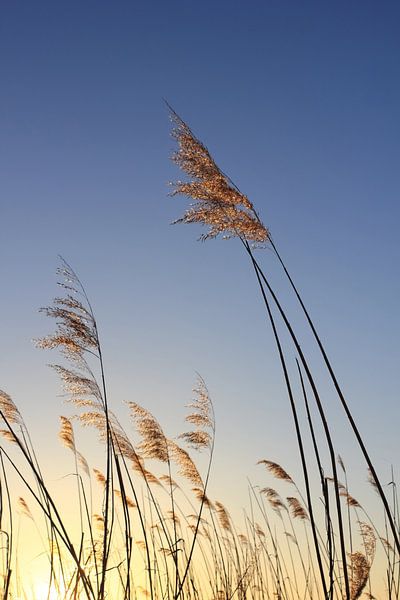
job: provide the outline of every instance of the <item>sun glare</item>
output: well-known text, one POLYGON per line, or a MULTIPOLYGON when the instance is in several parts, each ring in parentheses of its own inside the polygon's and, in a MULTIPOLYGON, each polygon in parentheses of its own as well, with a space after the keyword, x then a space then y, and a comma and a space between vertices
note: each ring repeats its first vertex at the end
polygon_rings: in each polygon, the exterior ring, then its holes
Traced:
POLYGON ((31 599, 40 600, 58 600, 63 596, 54 588, 53 584, 49 591, 49 586, 48 582, 39 582, 34 585, 34 593, 31 599))

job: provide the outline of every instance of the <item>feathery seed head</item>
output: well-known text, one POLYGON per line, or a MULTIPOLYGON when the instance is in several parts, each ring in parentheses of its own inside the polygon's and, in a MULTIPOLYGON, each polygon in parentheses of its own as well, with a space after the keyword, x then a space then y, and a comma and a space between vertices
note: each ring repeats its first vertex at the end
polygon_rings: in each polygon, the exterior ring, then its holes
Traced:
POLYGON ((182 448, 172 440, 168 440, 168 447, 170 455, 179 469, 179 472, 181 476, 188 480, 197 487, 204 488, 204 484, 195 464, 188 453, 182 448))
POLYGON ((360 527, 360 532, 363 542, 365 553, 369 563, 371 566, 374 559, 376 550, 376 536, 373 527, 367 523, 359 521, 358 523, 360 527))
POLYGON ((60 416, 61 426, 59 434, 59 437, 62 442, 64 446, 70 449, 74 452, 76 451, 75 445, 74 434, 71 422, 69 419, 63 416, 60 416))
POLYGON ((308 520, 309 518, 307 512, 296 497, 287 497, 287 501, 291 510, 291 511, 293 518, 298 518, 302 520, 308 520))
POLYGON ((152 473, 146 469, 141 469, 141 473, 145 480, 147 484, 153 484, 161 486, 162 485, 156 476, 152 473))
POLYGON ((255 532, 259 538, 265 538, 266 536, 265 532, 259 523, 255 523, 255 532))
POLYGON ((172 155, 172 160, 189 176, 190 180, 186 182, 179 181, 173 184, 174 189, 171 195, 181 194, 191 198, 194 202, 181 218, 174 222, 192 223, 196 222, 209 227, 208 232, 201 236, 202 240, 215 237, 222 233, 226 238, 233 237, 238 237, 244 240, 263 244, 269 240, 269 232, 261 222, 251 202, 218 167, 208 150, 195 136, 187 124, 169 107, 171 120, 174 125, 172 135, 178 143, 178 150, 172 155))
POLYGON ((339 454, 337 458, 338 463, 342 469, 344 473, 346 473, 346 469, 342 458, 339 454))
POLYGON ((216 510, 221 527, 225 530, 231 532, 232 530, 229 513, 223 504, 217 501, 215 503, 216 510))
POLYGON ((125 495, 123 496, 120 490, 116 489, 114 489, 114 494, 119 498, 120 498, 122 503, 124 503, 125 502, 127 507, 130 508, 137 508, 137 506, 129 496, 125 495))
POLYGON ((214 509, 214 506, 212 502, 205 494, 202 488, 194 487, 192 490, 196 498, 199 502, 203 502, 203 503, 206 507, 210 509, 214 509))
POLYGON ((93 471, 98 482, 99 483, 104 486, 106 485, 106 478, 103 473, 99 470, 94 468, 93 471))
POLYGON ((275 498, 279 498, 279 496, 278 492, 274 489, 270 487, 265 487, 260 490, 260 492, 270 499, 270 498, 275 499, 275 498))
POLYGON ((168 462, 169 458, 167 441, 160 425, 154 416, 148 410, 133 402, 128 403, 131 410, 131 415, 135 422, 136 428, 142 439, 139 445, 139 451, 143 454, 144 458, 156 459, 162 462, 168 462))
POLYGON ((12 443, 17 443, 17 442, 16 438, 13 433, 12 434, 9 430, 1 429, 0 430, 0 434, 3 438, 12 443))
POLYGON ((195 426, 195 430, 181 434, 178 438, 184 439, 189 446, 199 451, 205 448, 211 448, 215 429, 214 413, 211 399, 204 381, 199 375, 197 385, 194 389, 195 397, 188 407, 192 409, 191 413, 185 417, 185 421, 195 426))
POLYGON ((269 471, 277 478, 288 482, 293 484, 294 483, 292 479, 284 469, 278 464, 274 462, 264 459, 257 461, 257 464, 264 464, 269 471))
POLYGON ((78 277, 69 265, 61 258, 62 264, 57 273, 63 277, 66 283, 59 283, 65 289, 74 294, 68 293, 63 297, 55 298, 52 306, 39 309, 48 316, 56 319, 56 329, 55 333, 36 341, 37 346, 44 349, 50 349, 59 348, 68 360, 76 364, 85 365, 84 355, 87 351, 96 354, 99 350, 99 342, 96 323, 83 287, 78 277), (83 298, 83 302, 77 299, 77 294, 83 298))
POLYGON ((359 502, 353 497, 348 493, 347 489, 340 489, 339 495, 345 498, 346 498, 346 502, 348 506, 355 508, 360 508, 361 506, 359 502))
POLYGON ((23 424, 23 420, 21 415, 19 411, 9 395, 5 391, 0 390, 0 409, 3 414, 3 417, 10 423, 21 425, 23 424))
POLYGON ((360 552, 355 552, 349 555, 350 561, 349 569, 350 571, 350 600, 357 600, 361 595, 367 583, 370 570, 370 565, 365 555, 360 552))
POLYGON ((87 476, 90 476, 90 472, 88 463, 84 456, 79 452, 77 450, 76 454, 78 462, 84 472, 87 476))
POLYGON ((59 434, 59 437, 64 446, 72 451, 74 454, 78 463, 86 475, 90 476, 89 468, 88 464, 84 456, 76 449, 74 433, 71 421, 67 418, 63 416, 60 416, 61 426, 59 434))
POLYGON ((268 487, 260 490, 261 493, 265 495, 269 503, 273 509, 279 512, 280 509, 286 509, 286 507, 277 491, 272 488, 268 487))
POLYGON ((70 401, 79 406, 91 406, 102 405, 102 395, 98 385, 91 373, 87 376, 75 370, 69 369, 57 364, 52 365, 52 367, 60 377, 62 381, 64 389, 70 396, 70 401))
POLYGON ((372 472, 370 468, 368 468, 368 477, 367 479, 370 484, 377 493, 379 493, 377 484, 374 477, 372 472))

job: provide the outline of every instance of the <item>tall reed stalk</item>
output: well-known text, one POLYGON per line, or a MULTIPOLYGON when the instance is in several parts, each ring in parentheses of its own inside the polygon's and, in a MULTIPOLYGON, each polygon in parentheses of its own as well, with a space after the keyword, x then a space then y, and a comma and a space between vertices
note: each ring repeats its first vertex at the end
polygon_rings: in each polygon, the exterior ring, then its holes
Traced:
MULTIPOLYGON (((335 500, 346 599, 351 599, 350 579, 347 566, 345 537, 336 464, 336 457, 331 432, 310 365, 300 344, 296 334, 282 306, 261 266, 255 258, 251 244, 259 245, 266 244, 272 248, 298 300, 318 346, 342 406, 366 461, 383 504, 397 550, 400 555, 399 532, 381 484, 356 424, 345 399, 324 347, 302 299, 272 239, 270 232, 263 224, 252 203, 219 168, 209 152, 172 108, 168 106, 174 126, 172 133, 178 144, 178 149, 171 158, 188 176, 188 181, 174 183, 172 195, 181 194, 195 201, 175 223, 198 223, 208 228, 200 239, 205 240, 222 234, 225 238, 238 237, 250 259, 273 331, 293 415, 305 482, 308 505, 313 523, 312 509, 307 472, 300 429, 288 371, 282 348, 267 297, 266 290, 270 296, 288 332, 310 385, 322 424, 328 448, 334 484, 335 500)), ((328 596, 316 534, 313 526, 314 544, 325 596, 328 596)), ((327 507, 328 498, 322 476, 321 485, 327 507)), ((330 566, 330 597, 332 594, 332 566, 330 566)), ((313 436, 314 449, 319 462, 319 453, 313 436)), ((321 476, 323 471, 319 463, 319 469, 321 476)), ((328 540, 332 536, 328 530, 328 540)))

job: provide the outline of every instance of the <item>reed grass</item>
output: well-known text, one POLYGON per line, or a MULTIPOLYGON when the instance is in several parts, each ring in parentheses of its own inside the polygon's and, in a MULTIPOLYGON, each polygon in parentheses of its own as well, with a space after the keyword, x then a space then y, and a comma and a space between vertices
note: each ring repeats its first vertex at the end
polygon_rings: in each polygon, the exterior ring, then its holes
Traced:
MULTIPOLYGON (((63 515, 63 507, 46 482, 25 423, 15 403, 7 393, 0 392, 0 415, 2 419, 0 498, 2 593, 3 598, 35 598, 23 586, 24 575, 17 566, 21 540, 15 531, 15 522, 33 522, 38 529, 48 567, 46 599, 155 598, 259 599, 264 598, 340 598, 347 593, 343 563, 336 550, 338 534, 330 512, 331 490, 322 464, 300 362, 298 368, 316 459, 319 465, 322 491, 312 489, 308 476, 310 457, 306 457, 303 442, 306 432, 299 432, 298 445, 304 459, 303 470, 305 492, 280 464, 269 459, 259 459, 259 464, 266 469, 262 477, 267 486, 259 487, 249 484, 249 508, 240 527, 234 522, 225 503, 210 498, 207 492, 211 471, 215 436, 215 421, 213 405, 204 380, 199 376, 186 419, 188 429, 173 439, 166 436, 158 420, 144 407, 132 402, 127 405, 135 431, 134 440, 125 430, 104 399, 105 384, 97 322, 83 286, 72 268, 63 261, 60 272, 64 294, 42 311, 56 321, 56 332, 37 342, 39 347, 61 351, 64 363, 53 365, 76 412, 74 420, 61 415, 59 439, 73 457, 73 483, 71 493, 77 507, 75 528, 63 515), (97 431, 104 449, 105 471, 91 467, 79 449, 74 422, 97 431), (14 498, 9 481, 15 473, 25 488, 25 494, 14 498), (199 451, 208 452, 209 459, 203 476, 193 457, 199 451)), ((344 462, 338 457, 338 463, 345 477, 345 485, 332 479, 346 515, 346 565, 350 599, 356 599, 366 588, 371 599, 379 576, 373 569, 377 546, 386 566, 386 589, 391 599, 399 596, 399 562, 387 530, 380 532, 356 499, 350 494, 344 462)), ((398 502, 395 481, 391 485, 394 520, 398 523, 398 502)), ((297 417, 298 407, 293 395, 293 417, 297 417)))
POLYGON ((148 598, 155 600, 343 600, 355 600, 361 597, 400 598, 399 507, 397 488, 393 473, 389 486, 383 487, 310 315, 266 227, 251 202, 219 168, 210 153, 181 118, 169 107, 178 149, 172 158, 189 178, 174 185, 172 195, 183 194, 195 201, 177 222, 199 223, 208 227, 201 240, 219 236, 238 238, 250 262, 276 348, 292 416, 301 470, 301 481, 297 481, 272 457, 258 459, 260 484, 248 483, 248 504, 241 521, 231 515, 226 500, 209 496, 216 432, 214 407, 204 379, 198 376, 186 417, 186 431, 170 438, 157 419, 146 407, 129 401, 122 419, 110 403, 99 328, 91 302, 78 275, 64 259, 58 271, 62 293, 42 313, 55 320, 55 331, 36 343, 40 348, 60 352, 61 360, 53 366, 75 412, 73 417, 60 416, 59 440, 71 455, 70 494, 67 504, 74 502, 76 510, 73 524, 63 502, 48 483, 24 419, 10 395, 0 390, 1 441, 0 446, 0 597, 29 600, 126 600, 148 598), (312 364, 260 260, 256 259, 255 247, 270 246, 299 303, 368 468, 372 492, 377 494, 382 506, 383 528, 352 494, 349 474, 326 414, 322 391, 317 387, 312 364), (44 587, 28 589, 22 558, 24 531, 34 528, 47 566, 44 587), (102 467, 90 465, 78 446, 83 428, 92 428, 100 438, 102 467), (289 342, 282 343, 281 327, 287 331, 289 342))

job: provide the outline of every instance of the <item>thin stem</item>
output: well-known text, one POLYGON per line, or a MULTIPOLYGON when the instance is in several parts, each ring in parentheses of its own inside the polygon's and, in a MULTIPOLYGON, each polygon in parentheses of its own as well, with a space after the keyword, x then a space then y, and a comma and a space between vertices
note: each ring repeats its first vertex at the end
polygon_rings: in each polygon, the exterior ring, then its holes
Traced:
POLYGON ((306 359, 295 334, 278 299, 263 272, 254 257, 248 242, 241 240, 250 257, 257 275, 257 279, 261 278, 265 284, 275 303, 295 346, 310 383, 322 422, 328 446, 333 475, 335 486, 335 494, 341 551, 341 555, 343 566, 346 596, 347 600, 350 600, 350 588, 347 567, 344 533, 337 474, 336 462, 336 458, 331 436, 328 424, 319 395, 319 394, 306 359))
POLYGON ((259 272, 253 261, 253 265, 259 286, 268 315, 272 328, 279 355, 291 408, 294 421, 297 440, 300 454, 307 499, 307 503, 312 530, 314 543, 321 580, 322 585, 325 597, 327 597, 327 588, 322 564, 322 560, 319 547, 311 496, 311 492, 308 474, 308 471, 301 431, 289 376, 283 351, 272 313, 260 276, 259 272))
POLYGON ((359 445, 372 475, 385 509, 396 547, 400 555, 400 538, 394 522, 386 496, 366 447, 346 401, 330 362, 319 336, 309 314, 297 289, 276 247, 270 238, 270 243, 285 273, 306 317, 318 346, 320 350, 327 368, 347 417, 359 445))

